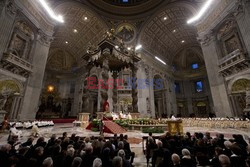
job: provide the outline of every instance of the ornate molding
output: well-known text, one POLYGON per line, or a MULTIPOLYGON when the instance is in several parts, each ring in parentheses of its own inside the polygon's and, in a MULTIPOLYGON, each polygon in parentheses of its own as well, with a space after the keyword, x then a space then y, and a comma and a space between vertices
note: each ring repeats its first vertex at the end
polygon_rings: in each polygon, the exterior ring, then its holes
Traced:
POLYGON ((250 2, 247 0, 246 2, 243 2, 243 0, 237 0, 235 4, 235 7, 233 11, 233 15, 236 16, 237 16, 244 13, 245 9, 245 4, 243 4, 247 2, 247 1, 250 2))
POLYGON ((15 16, 17 12, 17 8, 14 3, 13 0, 8 0, 6 4, 6 9, 7 13, 11 16, 15 16))
POLYGON ((47 46, 50 46, 50 44, 53 40, 54 38, 50 36, 49 36, 43 32, 43 31, 39 29, 37 33, 37 40, 43 44, 47 46))
POLYGON ((204 35, 205 36, 199 37, 198 36, 198 40, 202 46, 206 46, 210 44, 211 41, 215 40, 215 36, 213 32, 211 30, 209 33, 204 35))

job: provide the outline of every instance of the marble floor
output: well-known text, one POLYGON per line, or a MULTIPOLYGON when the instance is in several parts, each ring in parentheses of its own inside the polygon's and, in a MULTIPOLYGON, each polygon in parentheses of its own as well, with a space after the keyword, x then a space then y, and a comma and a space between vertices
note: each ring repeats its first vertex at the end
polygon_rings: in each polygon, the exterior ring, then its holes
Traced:
MULTIPOLYGON (((40 128, 40 135, 44 137, 47 141, 50 138, 51 134, 56 134, 57 136, 61 136, 63 132, 68 132, 69 137, 73 132, 79 136, 99 136, 99 132, 94 132, 87 130, 84 129, 80 127, 74 127, 72 123, 71 125, 70 123, 68 124, 56 124, 52 127, 48 127, 40 128)), ((146 160, 142 150, 142 140, 141 140, 143 136, 147 136, 147 134, 143 133, 140 131, 128 131, 124 134, 127 134, 130 140, 135 142, 131 142, 131 147, 132 151, 134 151, 136 156, 135 157, 134 166, 138 167, 142 167, 146 166, 146 160)), ((247 141, 250 136, 250 130, 248 129, 237 130, 235 129, 214 129, 195 127, 186 127, 185 129, 184 127, 184 132, 189 132, 192 134, 195 132, 210 132, 212 136, 214 136, 218 133, 224 133, 226 138, 231 138, 232 134, 242 134, 247 141)), ((0 132, 0 145, 5 144, 7 140, 8 134, 8 132, 0 132)), ((24 136, 20 139, 20 143, 26 141, 30 134, 30 130, 22 130, 22 136, 24 136)), ((105 132, 104 136, 114 136, 111 134, 106 134, 105 132)), ((162 134, 156 134, 159 135, 164 135, 162 134)))

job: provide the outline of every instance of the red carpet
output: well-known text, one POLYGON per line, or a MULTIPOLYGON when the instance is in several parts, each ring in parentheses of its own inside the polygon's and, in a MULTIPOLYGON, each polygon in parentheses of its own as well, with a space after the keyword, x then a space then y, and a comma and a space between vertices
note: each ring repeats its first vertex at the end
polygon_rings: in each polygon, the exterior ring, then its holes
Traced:
POLYGON ((109 120, 105 121, 104 122, 104 132, 108 133, 117 134, 121 134, 126 132, 127 131, 120 126, 114 122, 112 121, 107 121, 109 120))
MULTIPOLYGON (((102 121, 104 122, 104 132, 107 133, 117 134, 121 134, 126 132, 127 131, 120 126, 114 122, 112 121, 106 120, 102 121)), ((94 127, 92 127, 92 123, 90 123, 86 128, 86 129, 90 130, 94 127)))

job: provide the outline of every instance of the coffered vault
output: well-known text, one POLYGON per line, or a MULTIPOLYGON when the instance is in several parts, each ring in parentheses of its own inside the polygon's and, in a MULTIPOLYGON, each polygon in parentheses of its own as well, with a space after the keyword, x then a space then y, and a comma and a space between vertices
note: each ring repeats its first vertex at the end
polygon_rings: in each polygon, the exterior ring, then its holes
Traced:
POLYGON ((174 56, 183 49, 188 47, 199 46, 196 37, 196 28, 187 24, 187 20, 195 14, 200 1, 182 0, 184 1, 159 1, 161 0, 154 1, 150 0, 142 1, 138 1, 134 4, 123 5, 119 3, 118 4, 100 0, 96 1, 73 1, 51 0, 51 4, 55 9, 56 13, 59 13, 63 15, 65 23, 58 25, 55 30, 55 38, 51 45, 51 51, 55 49, 59 51, 67 52, 75 58, 79 65, 81 56, 85 54, 87 47, 91 44, 96 45, 106 31, 111 28, 118 28, 120 24, 128 23, 134 26, 136 31, 134 40, 129 42, 134 45, 138 43, 142 44, 144 49, 152 54, 150 55, 159 56, 165 60, 169 65, 173 60, 174 56), (126 10, 127 16, 120 17, 121 20, 114 19, 110 12, 117 12, 117 17, 126 10), (111 11, 104 14, 101 8, 101 5, 108 6, 111 11), (148 9, 142 13, 133 13, 134 9, 140 7, 138 8, 148 9), (109 25, 108 21, 114 22, 117 24, 109 25), (148 15, 151 11, 155 11, 152 16, 148 15), (150 3, 155 9, 149 9, 150 3), (122 8, 119 11, 113 10, 118 8, 122 8), (134 15, 139 15, 135 20, 134 15), (139 27, 137 22, 140 22, 139 27), (140 17, 139 21, 138 21, 138 17, 140 17))

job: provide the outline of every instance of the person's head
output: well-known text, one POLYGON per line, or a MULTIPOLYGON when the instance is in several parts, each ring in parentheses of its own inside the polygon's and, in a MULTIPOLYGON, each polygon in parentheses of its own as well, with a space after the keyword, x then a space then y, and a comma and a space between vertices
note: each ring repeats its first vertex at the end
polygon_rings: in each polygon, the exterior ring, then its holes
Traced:
POLYGON ((105 157, 109 157, 110 153, 110 149, 108 147, 104 149, 103 152, 103 156, 105 157))
POLYGON ((100 158, 96 158, 93 162, 93 167, 102 167, 102 160, 100 158))
POLYGON ((115 157, 114 157, 112 161, 113 167, 122 167, 123 163, 122 164, 123 161, 121 157, 117 156, 115 157))
POLYGON ((57 134, 52 134, 51 139, 54 140, 55 140, 57 136, 55 135, 57 134))
POLYGON ((242 154, 242 150, 241 149, 238 145, 234 144, 230 147, 230 148, 233 153, 237 155, 241 155, 242 154))
POLYGON ((42 144, 45 140, 45 138, 43 137, 39 137, 37 141, 37 144, 42 144))
POLYGON ((62 134, 63 138, 67 137, 67 132, 63 132, 63 136, 62 134))
POLYGON ((26 140, 28 141, 26 142, 33 143, 34 139, 34 137, 30 137, 26 140))
POLYGON ((0 148, 0 151, 3 152, 9 153, 9 152, 11 149, 11 145, 9 144, 4 144, 6 145, 2 145, 0 148))
POLYGON ((220 147, 216 147, 215 150, 215 155, 218 156, 222 154, 223 153, 223 149, 220 147))
POLYGON ((149 136, 152 136, 152 132, 149 132, 149 136))
POLYGON ((53 167, 53 161, 51 157, 46 157, 48 158, 44 159, 42 166, 43 167, 53 167))
POLYGON ((88 137, 87 137, 84 139, 85 143, 89 143, 90 142, 90 138, 88 137))
POLYGON ((24 156, 28 151, 29 149, 29 147, 21 147, 19 150, 19 154, 24 156))
POLYGON ((87 155, 88 154, 92 154, 93 150, 93 147, 91 145, 87 145, 85 149, 87 155))
POLYGON ((121 139, 119 140, 123 140, 124 138, 123 134, 120 134, 119 138, 121 139))
POLYGON ((13 128, 17 127, 16 126, 16 123, 14 123, 10 126, 13 128))
POLYGON ((103 141, 104 139, 104 137, 103 136, 99 136, 99 139, 98 137, 99 142, 103 141))
POLYGON ((172 154, 171 159, 174 165, 176 165, 180 164, 180 158, 178 154, 172 154))
POLYGON ((230 149, 230 148, 232 145, 233 144, 229 141, 225 141, 224 144, 225 148, 230 149))
POLYGON ((190 151, 189 150, 184 148, 183 150, 182 148, 182 155, 186 157, 190 157, 190 151))
POLYGON ((125 151, 122 149, 118 151, 118 156, 120 156, 123 160, 125 157, 125 151))
POLYGON ((61 139, 56 139, 55 142, 56 145, 61 145, 62 142, 61 139))
POLYGON ((123 141, 119 141, 118 143, 118 147, 119 149, 123 149, 124 148, 124 144, 123 141))
POLYGON ((42 156, 44 152, 44 148, 40 146, 36 148, 35 151, 36 155, 41 156, 42 156))
POLYGON ((67 149, 66 155, 72 157, 74 156, 75 150, 73 147, 69 147, 71 148, 67 149))
POLYGON ((124 135, 124 139, 127 140, 128 140, 128 135, 124 135))
POLYGON ((229 157, 223 154, 222 154, 220 155, 219 156, 219 160, 221 167, 230 167, 231 166, 230 163, 231 165, 229 157))
POLYGON ((161 141, 158 141, 157 144, 158 148, 162 148, 163 144, 161 141))
POLYGON ((76 136, 76 134, 74 132, 71 136, 71 138, 75 138, 76 136))
POLYGON ((80 167, 82 162, 82 161, 81 157, 75 157, 72 162, 71 167, 80 167))

